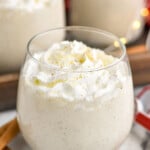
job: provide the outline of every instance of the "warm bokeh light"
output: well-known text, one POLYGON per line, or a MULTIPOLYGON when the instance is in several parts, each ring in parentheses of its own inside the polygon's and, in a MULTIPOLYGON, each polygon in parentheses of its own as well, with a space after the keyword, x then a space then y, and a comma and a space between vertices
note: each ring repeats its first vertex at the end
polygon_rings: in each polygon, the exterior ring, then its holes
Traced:
POLYGON ((123 37, 119 39, 121 40, 120 41, 124 44, 128 43, 127 42, 127 39, 123 37))
POLYGON ((132 26, 134 30, 138 30, 141 26, 141 22, 139 20, 135 20, 132 25, 132 26))
POLYGON ((119 47, 119 45, 118 41, 115 41, 114 44, 115 47, 119 47))
MULTIPOLYGON (((123 38, 120 38, 120 41, 124 44, 128 43, 127 42, 127 39, 125 37, 121 37, 123 38)), ((119 47, 119 45, 118 41, 115 41, 114 44, 115 47, 119 47)))
POLYGON ((143 8, 141 11, 141 15, 144 17, 146 17, 150 15, 150 13, 148 9, 147 8, 143 8))

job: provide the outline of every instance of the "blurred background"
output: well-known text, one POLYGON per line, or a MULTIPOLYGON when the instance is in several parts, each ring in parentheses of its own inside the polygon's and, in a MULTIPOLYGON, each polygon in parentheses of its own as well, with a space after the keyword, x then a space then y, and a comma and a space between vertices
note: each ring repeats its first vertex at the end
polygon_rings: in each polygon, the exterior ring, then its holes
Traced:
MULTIPOLYGON (((95 27, 101 29, 111 32, 118 36, 122 42, 126 45, 129 58, 133 75, 133 79, 135 88, 136 95, 139 91, 139 90, 150 83, 150 0, 80 0, 30 0, 26 1, 20 0, 0 0, 0 114, 2 123, 8 120, 13 116, 17 114, 13 111, 8 113, 3 113, 3 111, 14 109, 16 105, 17 89, 19 73, 20 68, 25 56, 26 52, 26 47, 27 43, 32 36, 38 33, 46 30, 52 28, 61 27, 67 25, 74 25, 95 27)), ((130 148, 133 150, 140 150, 144 148, 146 150, 150 149, 147 145, 150 145, 149 138, 148 140, 149 134, 145 130, 138 126, 135 126, 132 133, 138 137, 131 135, 127 141, 128 145, 132 146, 131 145, 131 141, 133 141, 132 144, 136 147, 130 148)), ((145 99, 149 99, 149 96, 146 96, 145 99)), ((121 149, 126 150, 127 146, 121 149)))

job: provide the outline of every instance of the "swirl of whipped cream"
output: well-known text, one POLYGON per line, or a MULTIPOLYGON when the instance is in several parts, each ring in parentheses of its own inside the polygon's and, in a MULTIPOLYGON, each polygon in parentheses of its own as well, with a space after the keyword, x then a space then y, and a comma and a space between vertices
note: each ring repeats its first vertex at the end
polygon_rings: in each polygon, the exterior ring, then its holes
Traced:
POLYGON ((119 94, 127 80, 128 70, 126 64, 122 61, 110 68, 96 71, 86 72, 82 71, 83 70, 97 68, 105 67, 119 60, 116 58, 106 54, 106 53, 99 49, 92 48, 87 46, 81 42, 76 41, 70 42, 72 41, 63 41, 53 45, 45 52, 39 52, 34 54, 34 56, 40 63, 35 62, 34 60, 30 59, 25 63, 24 71, 26 75, 25 79, 29 85, 31 87, 38 93, 45 95, 46 92, 47 97, 58 99, 60 98, 69 101, 76 101, 80 100, 91 101, 99 100, 101 98, 108 100, 114 98, 118 94, 119 94), (42 67, 41 63, 54 67, 58 67, 60 71, 54 70, 46 71, 46 69, 42 67), (77 71, 81 71, 81 72, 62 71, 63 68, 77 71))

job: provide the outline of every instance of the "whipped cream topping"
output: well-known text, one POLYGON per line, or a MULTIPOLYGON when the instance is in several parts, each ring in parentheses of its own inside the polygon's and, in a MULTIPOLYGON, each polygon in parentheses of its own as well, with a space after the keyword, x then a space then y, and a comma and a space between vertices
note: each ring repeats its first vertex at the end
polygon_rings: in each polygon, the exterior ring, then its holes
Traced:
POLYGON ((101 50, 93 48, 91 48, 87 46, 81 42, 73 41, 74 42, 64 41, 63 42, 54 44, 49 49, 44 55, 43 57, 44 59, 44 63, 48 64, 49 65, 57 66, 60 68, 66 69, 81 70, 98 68, 107 66, 107 65, 111 64, 117 60, 117 59, 109 55, 107 55, 101 50))
POLYGON ((42 8, 46 6, 49 6, 55 3, 57 0, 1 0, 0 3, 0 8, 4 7, 7 8, 14 8, 27 9, 29 10, 42 8))
POLYGON ((35 53, 33 57, 35 57, 40 63, 36 62, 34 59, 30 58, 25 64, 24 70, 25 74, 25 80, 28 85, 34 90, 36 95, 38 93, 44 96, 46 92, 47 97, 50 97, 56 99, 63 99, 69 101, 79 101, 83 100, 88 101, 93 101, 100 100, 103 96, 103 100, 107 100, 112 99, 119 94, 124 85, 127 81, 128 71, 126 64, 122 61, 118 62, 118 64, 113 66, 109 68, 96 71, 88 72, 80 72, 64 71, 61 69, 68 69, 76 71, 80 71, 88 69, 98 68, 105 67, 119 60, 117 58, 113 57, 103 52, 102 50, 93 48, 87 46, 81 42, 75 41, 72 42, 68 41, 62 41, 64 42, 57 43, 53 45, 45 52, 41 52, 35 53), (52 68, 50 70, 44 67, 46 66, 40 64, 45 64, 52 68), (60 70, 56 70, 56 66, 60 70))

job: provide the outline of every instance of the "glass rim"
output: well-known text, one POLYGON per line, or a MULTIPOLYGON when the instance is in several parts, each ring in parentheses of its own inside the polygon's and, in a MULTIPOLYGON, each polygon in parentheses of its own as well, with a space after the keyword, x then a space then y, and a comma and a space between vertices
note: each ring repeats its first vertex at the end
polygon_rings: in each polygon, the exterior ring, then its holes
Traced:
POLYGON ((66 27, 62 27, 52 28, 39 33, 38 33, 32 37, 29 41, 27 45, 27 54, 29 54, 29 55, 33 60, 41 65, 45 66, 47 69, 56 70, 54 71, 71 72, 80 73, 89 72, 93 72, 101 70, 104 70, 112 67, 118 64, 119 63, 125 58, 126 54, 126 49, 125 45, 121 42, 119 38, 113 34, 104 30, 98 29, 98 28, 83 26, 64 26, 66 27), (122 53, 120 57, 119 56, 118 60, 106 66, 102 67, 93 68, 80 70, 76 70, 68 68, 67 69, 63 68, 49 66, 48 64, 41 62, 36 58, 33 55, 30 49, 30 45, 32 44, 32 41, 39 37, 44 35, 52 31, 57 31, 59 30, 70 31, 73 30, 79 30, 98 33, 105 36, 106 37, 110 37, 108 38, 112 37, 115 38, 116 42, 118 43, 120 48, 121 48, 122 53))

